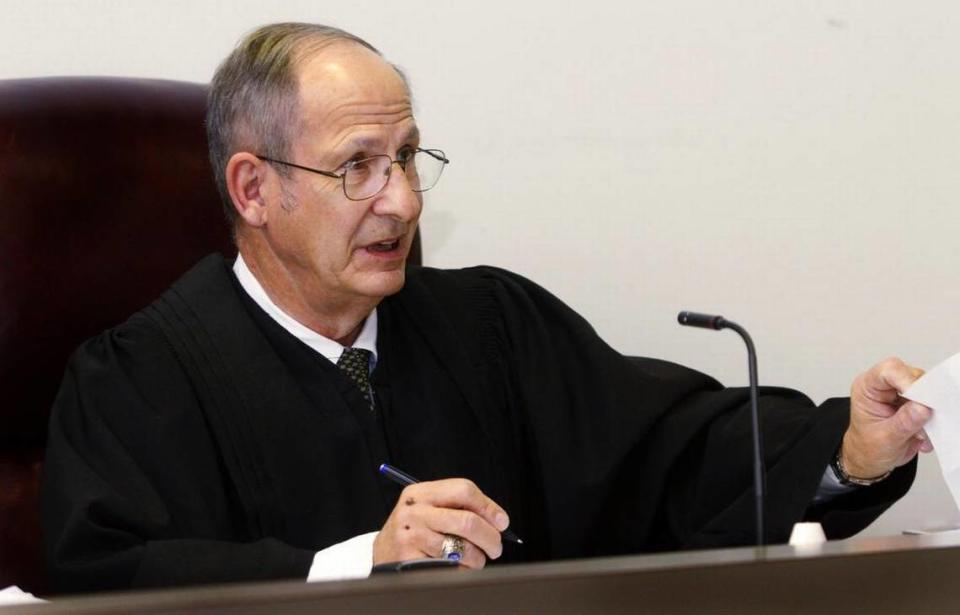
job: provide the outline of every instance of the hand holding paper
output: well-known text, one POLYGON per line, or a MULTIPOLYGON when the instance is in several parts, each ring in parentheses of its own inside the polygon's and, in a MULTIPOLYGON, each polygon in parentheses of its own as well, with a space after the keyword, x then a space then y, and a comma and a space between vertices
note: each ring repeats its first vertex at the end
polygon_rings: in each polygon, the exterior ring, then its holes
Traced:
POLYGON ((899 393, 911 387, 924 373, 921 369, 907 365, 901 359, 891 358, 879 363, 855 380, 851 389, 851 409, 850 424, 843 438, 842 457, 844 467, 850 475, 865 479, 878 477, 910 461, 919 451, 930 452, 933 447, 922 431, 931 416, 931 409, 921 403, 909 401, 899 393))

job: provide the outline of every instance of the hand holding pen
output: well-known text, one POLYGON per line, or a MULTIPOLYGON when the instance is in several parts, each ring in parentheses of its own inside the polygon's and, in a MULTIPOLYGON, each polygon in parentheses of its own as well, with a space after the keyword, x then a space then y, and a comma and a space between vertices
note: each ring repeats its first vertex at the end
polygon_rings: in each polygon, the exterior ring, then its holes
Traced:
MULTIPOLYGON (((388 464, 381 464, 379 468, 380 473, 394 482, 402 486, 409 486, 422 482, 399 469, 388 464)), ((519 544, 523 544, 523 541, 509 529, 503 529, 501 533, 502 539, 519 544)))
MULTIPOLYGON (((448 479, 421 483, 409 475, 388 466, 383 466, 380 472, 405 487, 397 504, 374 542, 374 565, 388 562, 412 560, 426 557, 439 558, 444 556, 444 543, 456 538, 462 539, 463 548, 458 562, 462 565, 471 568, 482 568, 488 558, 495 559, 502 555, 501 531, 507 530, 509 519, 505 511, 477 488, 471 481, 463 479, 448 479)), ((505 534, 504 539, 520 542, 513 533, 505 534)))

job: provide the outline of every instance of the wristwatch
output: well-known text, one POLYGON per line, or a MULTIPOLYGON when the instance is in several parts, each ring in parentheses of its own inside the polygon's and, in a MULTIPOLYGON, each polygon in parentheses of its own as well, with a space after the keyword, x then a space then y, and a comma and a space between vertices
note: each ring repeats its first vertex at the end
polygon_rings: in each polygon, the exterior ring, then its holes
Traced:
POLYGON ((888 471, 880 476, 869 478, 862 478, 850 475, 845 469, 842 462, 842 445, 840 446, 830 464, 830 467, 838 481, 841 485, 870 486, 879 482, 887 478, 893 471, 888 471))

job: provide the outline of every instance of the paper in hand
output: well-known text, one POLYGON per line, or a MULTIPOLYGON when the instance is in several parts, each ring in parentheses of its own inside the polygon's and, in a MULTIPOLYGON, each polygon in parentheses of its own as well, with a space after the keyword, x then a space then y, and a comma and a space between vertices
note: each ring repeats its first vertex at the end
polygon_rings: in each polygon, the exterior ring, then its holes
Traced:
POLYGON ((933 444, 946 482, 958 508, 960 508, 960 352, 937 365, 914 383, 908 390, 903 392, 901 396, 920 403, 933 409, 932 417, 925 427, 925 431, 933 444))

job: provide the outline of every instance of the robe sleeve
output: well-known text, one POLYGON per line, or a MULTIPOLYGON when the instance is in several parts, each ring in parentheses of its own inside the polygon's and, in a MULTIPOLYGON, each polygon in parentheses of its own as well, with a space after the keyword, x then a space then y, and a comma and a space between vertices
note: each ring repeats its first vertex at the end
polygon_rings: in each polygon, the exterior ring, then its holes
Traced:
MULTIPOLYGON (((755 531, 749 392, 746 388, 723 388, 717 381, 689 368, 653 359, 624 357, 606 344, 583 318, 542 288, 520 276, 494 268, 475 268, 464 289, 470 301, 450 312, 455 325, 481 341, 470 352, 503 364, 516 402, 514 420, 521 421, 528 470, 543 497, 532 505, 545 523, 523 530, 534 538, 538 557, 563 557, 753 544, 755 531), (470 317, 458 322, 460 312, 470 317)), ((766 469, 766 542, 786 542, 794 522, 808 518, 822 521, 829 538, 845 537, 863 528, 909 488, 915 472, 915 461, 895 471, 888 480, 811 508, 819 482, 845 431, 849 416, 848 399, 834 399, 817 406, 799 392, 766 386, 760 390, 761 423, 766 469)))
POLYGON ((52 412, 42 490, 44 542, 48 569, 56 591, 73 591, 293 577, 306 578, 314 553, 248 532, 229 504, 234 497, 217 458, 217 450, 187 378, 159 333, 137 318, 84 344, 72 357, 52 412))

